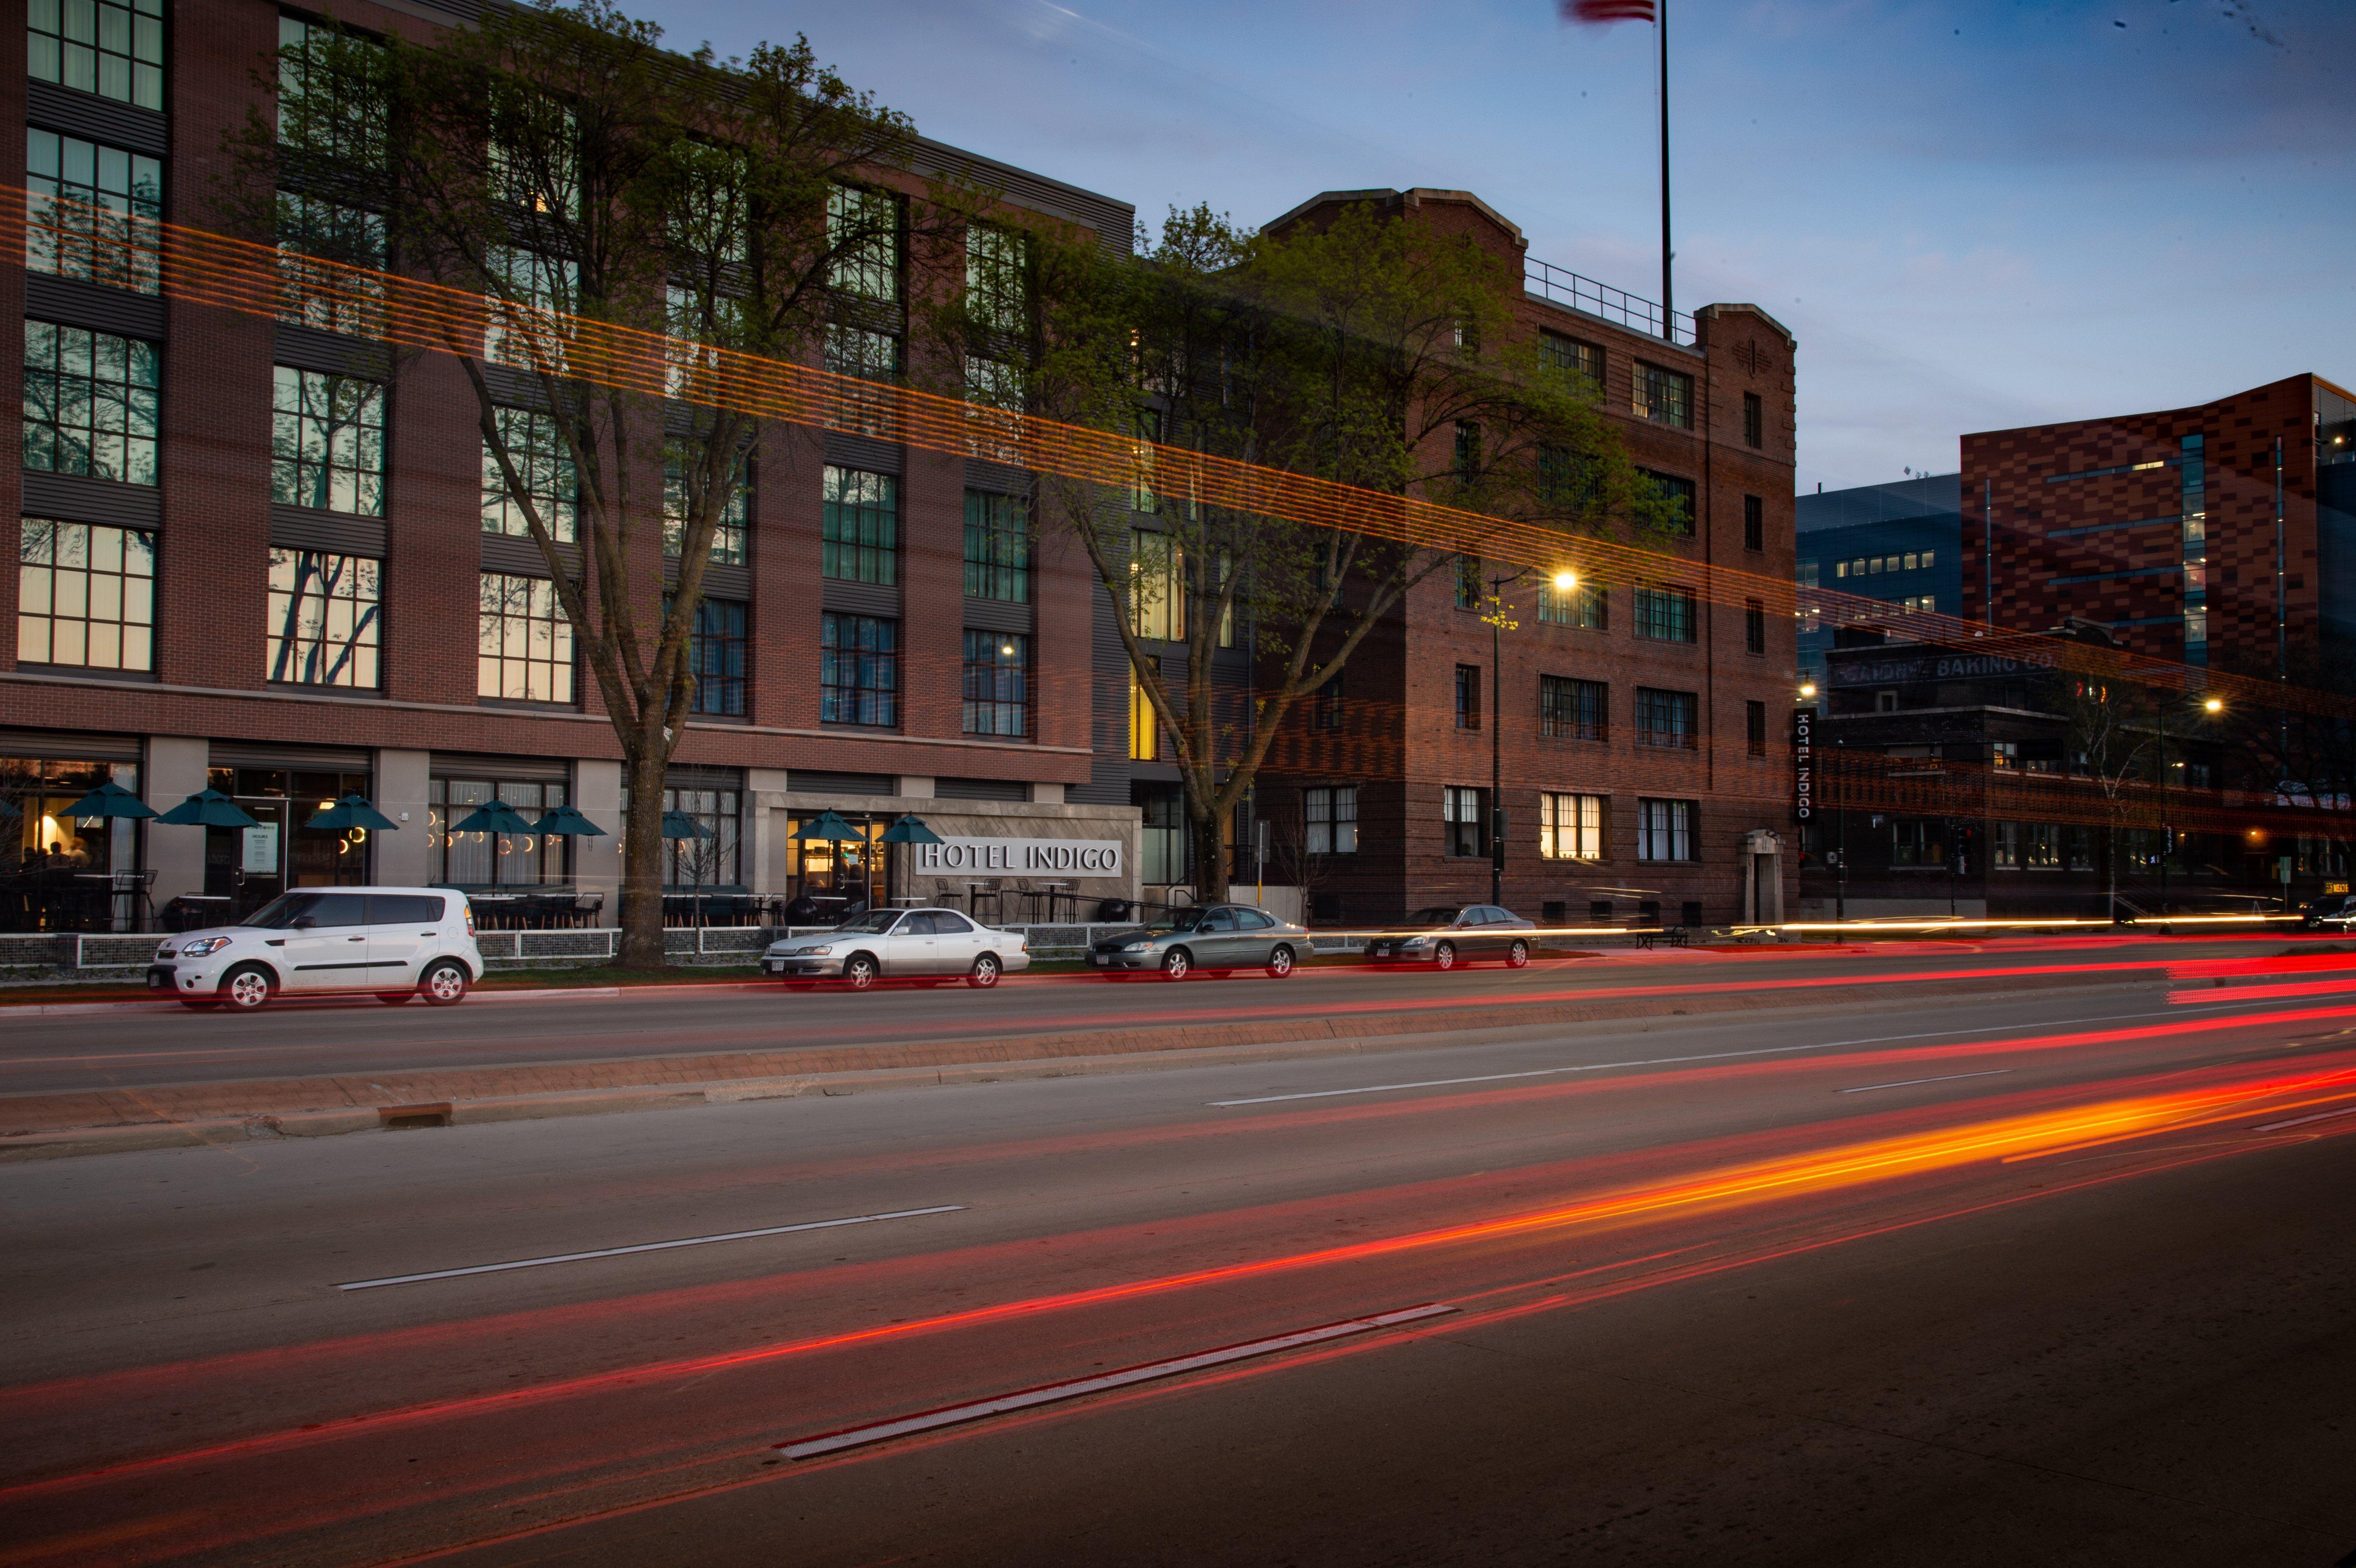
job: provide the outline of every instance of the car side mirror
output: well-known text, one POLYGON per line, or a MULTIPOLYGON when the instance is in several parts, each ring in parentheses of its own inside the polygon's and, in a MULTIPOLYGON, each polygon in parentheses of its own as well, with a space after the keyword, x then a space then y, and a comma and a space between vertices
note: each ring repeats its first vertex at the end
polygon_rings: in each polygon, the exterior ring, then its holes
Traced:
POLYGON ((290 929, 301 931, 314 929, 317 923, 315 917, 306 914, 296 916, 290 923, 290 929))

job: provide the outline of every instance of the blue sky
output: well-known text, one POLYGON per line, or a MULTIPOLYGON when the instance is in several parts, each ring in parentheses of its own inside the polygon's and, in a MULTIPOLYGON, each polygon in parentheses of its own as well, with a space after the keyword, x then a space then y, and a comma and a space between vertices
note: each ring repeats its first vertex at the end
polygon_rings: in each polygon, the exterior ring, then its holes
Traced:
MULTIPOLYGON (((1899 0, 1671 0, 1678 304, 1755 301, 1799 338, 1799 486, 1836 488, 1954 467, 1960 432, 2189 404, 2304 370, 2356 384, 2356 5, 2347 0, 2105 0, 2102 4, 1902 3, 1899 0)), ((1257 225, 1321 189, 1422 185, 1472 189, 1525 229, 1534 255, 1647 297, 1658 297, 1659 264, 1651 28, 1563 27, 1549 0, 1194 0, 1177 5, 1126 0, 624 1, 684 48, 707 38, 725 55, 802 30, 820 55, 934 137, 1133 202, 1146 219, 1199 200, 1257 225)))

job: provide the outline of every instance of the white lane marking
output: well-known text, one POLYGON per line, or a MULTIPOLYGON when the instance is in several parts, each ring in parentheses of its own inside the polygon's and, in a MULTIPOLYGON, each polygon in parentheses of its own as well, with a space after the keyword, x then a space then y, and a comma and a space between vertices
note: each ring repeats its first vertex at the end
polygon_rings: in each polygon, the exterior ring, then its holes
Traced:
POLYGON ((2356 1106, 2343 1109, 2319 1113, 2259 1125, 2251 1130, 2270 1131, 2299 1125, 2313 1122, 2356 1115, 2356 1106))
POLYGON ((925 1413, 891 1421, 772 1445, 790 1459, 807 1458, 1115 1389, 1456 1312, 1456 1307, 1429 1304, 1228 1347, 925 1413))
POLYGON ((814 1221, 532 1258, 337 1284, 337 1290, 352 1291, 473 1275, 573 1262, 639 1253, 964 1211, 965 1205, 945 1205, 814 1221))
POLYGON ((1837 1093, 1851 1093, 1944 1082, 2008 1073, 2015 1070, 2001 1069, 1860 1086, 1840 1089, 1837 1093))
MULTIPOLYGON (((1437 1080, 1390 1083, 1336 1090, 1288 1093, 1205 1103, 1221 1108, 1271 1103, 1494 1082, 1654 1065, 1676 1064, 1849 1047, 2022 1029, 2023 1025, 2008 1024, 1838 1041, 1634 1061, 1586 1064, 1437 1080)), ((2178 1008, 2163 1011, 2058 1020, 2041 1027, 2050 1029, 2086 1023, 2173 1016, 2192 1008, 2178 1008)), ((2216 1007, 2229 1004, 2214 1003, 2204 1006, 2216 1007)))

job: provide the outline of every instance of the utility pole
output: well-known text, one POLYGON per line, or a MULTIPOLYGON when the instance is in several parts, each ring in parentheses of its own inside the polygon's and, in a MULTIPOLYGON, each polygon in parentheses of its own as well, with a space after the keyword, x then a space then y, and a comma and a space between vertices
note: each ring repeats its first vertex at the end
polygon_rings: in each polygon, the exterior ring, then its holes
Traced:
POLYGON ((1675 343, 1672 272, 1673 252, 1671 226, 1668 48, 1666 14, 1668 0, 1657 0, 1655 10, 1659 78, 1662 243, 1662 273, 1663 337, 1675 343))
POLYGON ((1489 799, 1489 826, 1492 869, 1491 905, 1502 904, 1502 878, 1505 856, 1505 814, 1502 803, 1502 638, 1505 614, 1501 588, 1525 574, 1519 571, 1508 576, 1491 579, 1490 621, 1493 635, 1492 674, 1493 683, 1490 720, 1492 741, 1492 785, 1489 799))
POLYGON ((1838 804, 1836 808, 1837 827, 1837 863, 1836 869, 1836 925, 1845 923, 1845 894, 1848 866, 1847 848, 1847 830, 1848 812, 1845 786, 1844 738, 1835 737, 1837 773, 1842 776, 1838 804))

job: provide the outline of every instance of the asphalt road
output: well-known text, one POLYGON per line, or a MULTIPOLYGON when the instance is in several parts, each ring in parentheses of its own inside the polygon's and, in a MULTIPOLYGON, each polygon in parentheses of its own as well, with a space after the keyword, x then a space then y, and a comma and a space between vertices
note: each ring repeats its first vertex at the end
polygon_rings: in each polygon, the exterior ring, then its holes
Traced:
POLYGON ((2334 1563, 2356 1539, 2356 1010, 2340 998, 2221 996, 2191 1007, 2128 985, 1886 1009, 1869 987, 1829 987, 1819 1009, 1600 1026, 1440 1050, 80 1158, 0 1168, 8 1351, 0 1403, 0 1563, 2334 1563), (1226 1350, 1188 1371, 868 1443, 876 1424, 1226 1350), (830 1455, 778 1447, 839 1434, 854 1444, 830 1455))
POLYGON ((1593 958, 1543 959, 1519 973, 1487 965, 1439 974, 1421 969, 1312 966, 1280 983, 1258 976, 1112 984, 1085 974, 1012 977, 990 993, 950 987, 790 993, 776 986, 505 1002, 487 991, 454 1008, 388 1008, 369 997, 279 1004, 246 1016, 147 1006, 51 1017, 0 1016, 0 1094, 466 1066, 509 1065, 1027 1034, 1427 1012, 1440 1029, 1462 1004, 1568 1000, 1652 991, 1803 991, 1913 976, 2049 970, 2088 975, 2115 970, 2161 983, 2166 964, 2278 952, 2298 941, 2277 933, 2203 941, 2104 935, 2064 938, 1892 944, 1835 949, 1621 952, 1593 958))

